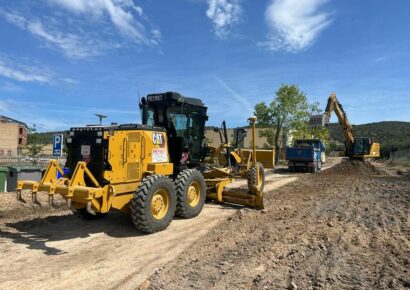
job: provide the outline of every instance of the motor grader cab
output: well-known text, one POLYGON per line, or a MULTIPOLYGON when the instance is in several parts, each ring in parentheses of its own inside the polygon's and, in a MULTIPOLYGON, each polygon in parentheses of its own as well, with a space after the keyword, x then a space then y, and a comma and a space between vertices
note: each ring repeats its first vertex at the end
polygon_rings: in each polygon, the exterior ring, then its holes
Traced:
POLYGON ((168 151, 175 170, 176 175, 183 169, 198 167, 203 157, 205 148, 204 143, 205 135, 205 123, 208 119, 207 112, 207 108, 201 100, 194 98, 184 97, 177 93, 173 92, 158 94, 151 94, 141 99, 140 106, 142 117, 142 124, 152 126, 163 127, 167 133, 169 146, 168 151))
MULTIPOLYGON (((137 229, 146 233, 153 233, 165 229, 171 222, 175 215, 184 218, 193 218, 201 212, 206 198, 221 202, 229 202, 263 209, 263 171, 257 165, 256 157, 252 157, 252 164, 249 168, 248 188, 243 190, 227 190, 226 186, 235 180, 229 173, 221 176, 217 172, 227 172, 223 169, 204 167, 202 158, 204 151, 204 132, 207 109, 199 99, 186 98, 176 93, 151 94, 141 100, 142 124, 129 124, 110 126, 88 126, 71 128, 66 142, 68 150, 67 165, 69 173, 61 178, 57 178, 65 173, 56 160, 51 160, 41 182, 26 180, 17 181, 17 199, 22 200, 22 190, 30 190, 33 203, 38 203, 36 195, 40 192, 47 192, 52 207, 55 193, 61 195, 67 202, 68 207, 75 213, 87 218, 103 217, 113 209, 128 213, 137 229)), ((255 117, 250 120, 255 135, 255 117)))

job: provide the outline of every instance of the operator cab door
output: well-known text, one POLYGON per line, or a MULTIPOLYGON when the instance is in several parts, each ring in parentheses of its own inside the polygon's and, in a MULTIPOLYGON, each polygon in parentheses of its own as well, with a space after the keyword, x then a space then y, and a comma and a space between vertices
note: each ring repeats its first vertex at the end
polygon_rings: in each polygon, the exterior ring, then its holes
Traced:
POLYGON ((369 155, 371 146, 371 142, 370 138, 356 138, 354 143, 354 147, 353 150, 354 156, 362 156, 369 155))

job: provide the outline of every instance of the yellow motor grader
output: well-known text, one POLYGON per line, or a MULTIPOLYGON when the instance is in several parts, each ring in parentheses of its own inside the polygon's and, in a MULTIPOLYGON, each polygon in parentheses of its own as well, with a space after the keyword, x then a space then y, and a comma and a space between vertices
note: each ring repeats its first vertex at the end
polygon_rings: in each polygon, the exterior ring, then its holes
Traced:
MULTIPOLYGON (((235 177, 229 168, 220 168, 204 163, 207 152, 204 140, 205 123, 207 119, 207 108, 200 99, 184 97, 177 93, 169 92, 157 94, 151 94, 141 99, 140 106, 142 117, 142 124, 130 124, 106 126, 90 126, 71 128, 66 143, 68 151, 66 165, 69 173, 57 179, 57 173, 65 174, 56 160, 51 160, 41 181, 19 181, 17 187, 17 198, 21 199, 22 190, 31 190, 33 203, 37 203, 37 192, 48 192, 49 203, 52 207, 54 194, 59 194, 67 201, 67 205, 77 214, 89 218, 102 217, 113 209, 130 213, 131 218, 137 229, 146 233, 152 233, 163 230, 169 225, 175 215, 184 218, 193 218, 200 213, 207 198, 219 202, 228 202, 263 209, 264 168, 257 164, 254 144, 247 172, 248 189, 226 189, 227 185, 233 182, 235 177)), ((251 117, 249 121, 255 136, 255 117, 251 117)))

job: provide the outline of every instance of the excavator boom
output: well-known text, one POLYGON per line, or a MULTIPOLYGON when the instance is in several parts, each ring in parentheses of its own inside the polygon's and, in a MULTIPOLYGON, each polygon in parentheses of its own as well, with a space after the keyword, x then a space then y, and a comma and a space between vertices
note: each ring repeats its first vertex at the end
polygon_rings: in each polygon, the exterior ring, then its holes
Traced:
POLYGON ((335 93, 332 93, 328 99, 327 105, 324 114, 311 116, 309 123, 310 128, 318 128, 327 127, 329 123, 332 112, 335 112, 339 122, 342 125, 345 142, 346 150, 346 155, 352 158, 359 158, 380 157, 380 145, 377 143, 373 143, 369 137, 363 137, 355 138, 353 133, 353 129, 342 106, 337 99, 335 93))

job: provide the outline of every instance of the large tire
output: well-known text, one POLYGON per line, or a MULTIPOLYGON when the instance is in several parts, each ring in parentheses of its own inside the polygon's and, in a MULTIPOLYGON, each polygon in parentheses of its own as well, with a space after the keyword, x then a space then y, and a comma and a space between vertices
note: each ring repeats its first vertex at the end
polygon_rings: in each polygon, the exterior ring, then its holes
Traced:
POLYGON ((139 231, 146 233, 154 233, 166 229, 171 222, 174 216, 176 207, 176 195, 174 186, 172 182, 168 177, 160 175, 152 175, 143 179, 132 199, 130 207, 131 209, 131 217, 134 224, 139 231))
POLYGON ((202 210, 205 202, 206 196, 206 186, 204 177, 198 170, 194 169, 188 169, 181 172, 177 177, 175 181, 175 185, 177 197, 177 204, 176 215, 183 218, 192 218, 197 216, 202 210))
POLYGON ((259 162, 257 162, 257 164, 259 171, 260 176, 257 175, 257 169, 254 165, 248 170, 247 174, 247 178, 248 188, 250 192, 255 194, 259 191, 262 192, 264 188, 265 178, 265 174, 263 165, 259 162))
POLYGON ((97 212, 96 215, 93 215, 88 212, 87 211, 85 208, 80 208, 82 209, 73 209, 72 211, 75 216, 84 219, 89 220, 93 220, 100 219, 106 216, 109 213, 101 213, 97 212))

